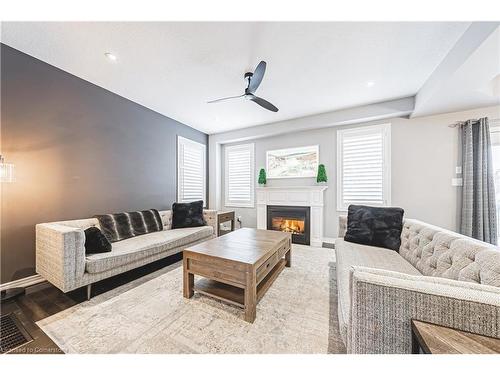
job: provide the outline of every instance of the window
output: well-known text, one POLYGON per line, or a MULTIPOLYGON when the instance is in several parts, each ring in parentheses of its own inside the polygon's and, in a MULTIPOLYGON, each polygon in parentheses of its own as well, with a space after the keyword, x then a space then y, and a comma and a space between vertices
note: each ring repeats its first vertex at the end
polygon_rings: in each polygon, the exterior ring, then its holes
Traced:
POLYGON ((241 145, 231 146, 225 146, 225 206, 240 207, 254 207, 254 143, 241 145))
POLYGON ((178 157, 177 161, 178 165, 178 188, 177 201, 183 203, 201 200, 206 201, 206 146, 202 144, 179 136, 177 147, 178 157))
POLYGON ((338 162, 337 179, 337 210, 346 210, 350 204, 360 204, 385 206, 390 204, 390 124, 384 124, 337 131, 337 158, 338 162))

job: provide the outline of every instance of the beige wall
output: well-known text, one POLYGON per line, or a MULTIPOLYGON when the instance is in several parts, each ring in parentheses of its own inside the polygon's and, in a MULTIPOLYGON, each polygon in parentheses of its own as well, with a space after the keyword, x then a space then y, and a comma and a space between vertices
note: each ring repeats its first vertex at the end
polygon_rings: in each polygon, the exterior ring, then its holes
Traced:
MULTIPOLYGON (((239 143, 255 142, 255 173, 265 165, 265 151, 274 149, 316 144, 320 144, 320 162, 325 164, 329 180, 325 198, 325 237, 335 237, 337 233, 337 224, 339 212, 336 206, 336 131, 342 128, 384 123, 391 123, 391 143, 392 205, 404 208, 406 216, 425 221, 452 230, 458 230, 461 188, 452 186, 450 179, 461 176, 455 174, 455 167, 460 166, 459 137, 458 129, 448 127, 456 121, 487 116, 493 118, 500 118, 500 106, 496 106, 460 112, 410 119, 399 118, 349 126, 326 128, 280 135, 239 143)), ((236 214, 242 216, 243 226, 256 227, 256 209, 235 208, 236 214)), ((268 186, 297 185, 313 185, 315 179, 287 179, 285 180, 269 180, 268 186)))

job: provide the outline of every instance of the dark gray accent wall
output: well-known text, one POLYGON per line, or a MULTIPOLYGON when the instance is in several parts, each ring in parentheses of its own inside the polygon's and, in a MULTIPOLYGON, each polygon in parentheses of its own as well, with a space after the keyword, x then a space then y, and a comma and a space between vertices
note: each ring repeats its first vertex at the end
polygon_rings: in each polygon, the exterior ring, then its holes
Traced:
POLYGON ((206 144, 209 140, 207 135, 5 45, 1 44, 1 152, 8 161, 15 164, 16 182, 2 185, 1 208, 1 283, 33 275, 35 264, 35 223, 91 217, 95 214, 155 208, 167 210, 176 199, 176 140, 178 135, 206 144))

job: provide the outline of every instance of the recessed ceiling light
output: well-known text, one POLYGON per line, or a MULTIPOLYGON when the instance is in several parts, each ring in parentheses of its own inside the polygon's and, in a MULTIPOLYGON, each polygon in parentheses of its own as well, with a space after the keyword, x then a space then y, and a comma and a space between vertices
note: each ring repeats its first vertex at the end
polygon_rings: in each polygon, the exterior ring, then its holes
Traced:
POLYGON ((116 61, 117 59, 116 55, 113 54, 109 52, 107 52, 104 54, 107 59, 111 61, 116 61))
POLYGON ((375 82, 373 81, 367 81, 366 83, 366 87, 373 87, 375 84, 375 82))

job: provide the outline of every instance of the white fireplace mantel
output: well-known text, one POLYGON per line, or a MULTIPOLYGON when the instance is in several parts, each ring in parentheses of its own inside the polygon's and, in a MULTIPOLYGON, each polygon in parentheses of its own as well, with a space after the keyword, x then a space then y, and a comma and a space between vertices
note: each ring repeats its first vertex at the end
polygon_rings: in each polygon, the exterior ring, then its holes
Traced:
POLYGON ((328 186, 298 186, 294 187, 260 187, 256 189, 257 217, 257 229, 267 229, 267 205, 290 206, 305 206, 310 207, 310 238, 311 246, 322 246, 323 230, 324 216, 323 212, 324 202, 324 192, 328 186))

